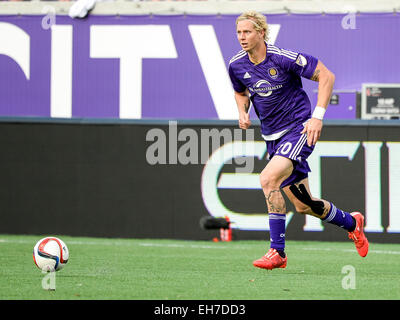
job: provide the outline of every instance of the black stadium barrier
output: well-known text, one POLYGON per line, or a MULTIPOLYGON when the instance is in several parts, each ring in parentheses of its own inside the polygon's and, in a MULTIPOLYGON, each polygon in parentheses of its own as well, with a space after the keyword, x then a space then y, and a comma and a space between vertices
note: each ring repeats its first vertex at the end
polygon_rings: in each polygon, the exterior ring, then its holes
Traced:
MULTIPOLYGON (((233 239, 268 239, 266 207, 262 191, 257 185, 257 175, 267 163, 264 144, 259 132, 259 123, 254 123, 254 142, 250 136, 238 137, 237 121, 177 121, 54 119, 28 119, 15 118, 0 120, 0 143, 2 154, 0 158, 0 197, 1 213, 0 234, 40 234, 130 238, 163 238, 209 240, 218 235, 218 231, 201 228, 199 222, 204 216, 213 215, 217 217, 229 215, 233 231, 233 239), (240 146, 240 140, 248 142, 251 147, 241 156, 228 158, 220 150, 240 146), (253 171, 238 170, 250 163, 253 171), (215 162, 209 158, 213 154, 215 162)), ((355 120, 350 122, 326 121, 321 139, 310 163, 313 170, 310 176, 310 183, 318 195, 335 203, 337 207, 350 211, 360 211, 366 214, 366 232, 371 242, 400 242, 400 123, 394 120, 380 121, 355 120)), ((346 234, 335 227, 293 212, 294 208, 288 203, 288 210, 292 213, 287 220, 287 240, 310 240, 343 241, 347 239, 346 234)))

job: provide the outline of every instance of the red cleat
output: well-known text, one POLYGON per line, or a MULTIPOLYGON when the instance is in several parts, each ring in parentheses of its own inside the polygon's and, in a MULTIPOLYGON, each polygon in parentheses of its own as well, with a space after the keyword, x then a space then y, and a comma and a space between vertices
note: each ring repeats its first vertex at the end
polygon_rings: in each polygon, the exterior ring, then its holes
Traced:
POLYGON ((283 259, 279 254, 276 249, 272 248, 270 248, 268 252, 262 257, 259 259, 254 261, 253 264, 256 267, 271 270, 275 268, 285 268, 287 264, 287 256, 283 259))
POLYGON ((368 252, 369 244, 363 230, 364 226, 364 216, 359 212, 352 212, 351 214, 356 221, 356 226, 354 231, 353 232, 349 232, 349 239, 351 239, 354 241, 356 248, 358 252, 361 257, 365 257, 366 256, 368 252))

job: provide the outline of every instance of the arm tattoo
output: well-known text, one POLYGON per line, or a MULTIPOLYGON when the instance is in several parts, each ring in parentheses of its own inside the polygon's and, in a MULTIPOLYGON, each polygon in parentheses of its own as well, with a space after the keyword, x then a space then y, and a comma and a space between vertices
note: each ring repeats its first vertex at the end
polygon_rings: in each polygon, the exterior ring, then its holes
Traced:
POLYGON ((249 104, 245 103, 244 106, 244 108, 247 114, 249 108, 249 104))
POLYGON ((315 81, 319 81, 319 77, 320 71, 321 70, 317 69, 314 71, 314 73, 310 79, 311 80, 315 81))

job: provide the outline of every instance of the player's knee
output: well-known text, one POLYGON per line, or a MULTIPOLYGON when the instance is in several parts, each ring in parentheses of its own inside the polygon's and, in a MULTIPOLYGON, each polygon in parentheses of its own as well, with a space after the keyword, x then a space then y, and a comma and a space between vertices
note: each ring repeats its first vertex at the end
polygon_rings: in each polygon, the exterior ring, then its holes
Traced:
POLYGON ((297 213, 303 214, 305 215, 313 213, 312 209, 308 206, 301 204, 296 204, 295 207, 297 213))
POLYGON ((280 184, 280 183, 279 179, 278 179, 272 175, 266 174, 261 174, 260 177, 260 183, 263 190, 270 190, 279 188, 280 184))

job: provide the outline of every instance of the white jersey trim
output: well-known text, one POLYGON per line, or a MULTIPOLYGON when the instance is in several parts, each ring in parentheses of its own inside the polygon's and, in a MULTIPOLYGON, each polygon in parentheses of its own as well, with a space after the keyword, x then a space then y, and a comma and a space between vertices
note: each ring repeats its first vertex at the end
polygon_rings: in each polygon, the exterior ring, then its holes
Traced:
POLYGON ((281 49, 275 46, 269 45, 267 48, 267 53, 271 53, 279 55, 284 56, 292 60, 296 60, 298 53, 291 51, 283 49, 281 49))
POLYGON ((269 135, 264 135, 262 134, 263 139, 266 141, 271 141, 279 139, 281 137, 291 129, 285 129, 285 130, 269 135))
MULTIPOLYGON (((293 128, 288 128, 290 129, 285 129, 282 131, 269 135, 265 135, 261 134, 264 140, 266 141, 270 141, 279 139, 281 137, 286 133, 292 129, 293 128)), ((309 120, 309 119, 303 123, 303 127, 309 120)), ((304 136, 307 137, 307 135, 305 134, 303 134, 304 136)), ((301 137, 300 140, 303 138, 305 137, 301 137)))
POLYGON ((304 145, 307 140, 307 136, 305 133, 301 135, 300 138, 293 149, 289 156, 290 159, 296 160, 304 145))
POLYGON ((230 64, 235 61, 243 57, 248 53, 243 50, 239 52, 239 53, 232 57, 230 61, 229 60, 229 64, 230 64))

